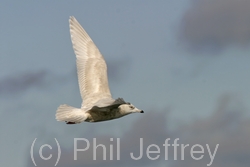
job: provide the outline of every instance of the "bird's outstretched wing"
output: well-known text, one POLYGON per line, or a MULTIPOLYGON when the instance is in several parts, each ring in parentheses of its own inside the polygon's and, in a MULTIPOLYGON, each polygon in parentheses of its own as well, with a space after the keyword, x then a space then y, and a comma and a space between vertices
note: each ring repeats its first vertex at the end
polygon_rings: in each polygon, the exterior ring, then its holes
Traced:
POLYGON ((74 17, 70 17, 69 21, 70 27, 70 31, 73 47, 76 57, 78 80, 80 91, 81 96, 83 100, 82 107, 87 104, 89 107, 100 99, 111 98, 111 94, 109 88, 107 74, 107 66, 105 61, 101 53, 92 40, 86 32, 74 17))

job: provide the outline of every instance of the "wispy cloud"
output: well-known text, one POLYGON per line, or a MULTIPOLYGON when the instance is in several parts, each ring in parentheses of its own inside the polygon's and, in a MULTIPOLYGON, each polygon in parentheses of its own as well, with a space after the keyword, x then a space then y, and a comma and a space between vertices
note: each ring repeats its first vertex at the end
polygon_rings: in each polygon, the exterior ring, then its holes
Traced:
POLYGON ((37 71, 27 72, 15 74, 14 76, 8 76, 0 80, 0 95, 5 94, 13 94, 18 93, 22 91, 24 91, 30 88, 36 87, 40 87, 45 84, 45 79, 48 74, 49 73, 45 70, 41 70, 37 71))
POLYGON ((220 50, 226 47, 231 45, 242 46, 249 46, 250 40, 250 24, 249 20, 250 10, 250 1, 244 0, 208 0, 192 0, 192 4, 190 8, 184 13, 182 22, 181 27, 181 36, 187 43, 191 48, 197 51, 210 50, 220 50))

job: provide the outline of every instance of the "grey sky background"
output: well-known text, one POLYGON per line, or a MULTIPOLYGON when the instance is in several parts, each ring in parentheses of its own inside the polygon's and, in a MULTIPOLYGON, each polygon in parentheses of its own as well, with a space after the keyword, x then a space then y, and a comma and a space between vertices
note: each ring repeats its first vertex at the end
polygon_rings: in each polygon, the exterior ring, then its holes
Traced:
MULTIPOLYGON (((200 144, 204 146, 208 143, 214 149, 216 144, 220 144, 212 166, 223 167, 233 166, 248 167, 250 154, 249 132, 250 126, 250 91, 249 87, 250 83, 249 71, 250 53, 249 45, 250 41, 250 2, 243 0, 219 0, 137 1, 69 1, 25 1, 19 2, 1 1, 0 10, 0 93, 0 166, 12 166, 29 167, 33 166, 30 157, 30 147, 34 139, 38 138, 34 152, 38 166, 54 166, 56 154, 56 145, 54 138, 58 140, 62 148, 62 156, 58 166, 143 166, 206 166, 209 162, 209 156, 207 151, 201 161, 194 161, 188 154, 188 150, 184 161, 175 161, 172 154, 168 161, 164 160, 163 149, 159 160, 151 161, 145 157, 138 161, 131 160, 129 153, 139 151, 139 138, 144 137, 145 145, 156 144, 162 147, 166 138, 171 138, 172 143, 175 138, 180 138, 179 144, 200 144), (70 39, 68 22, 69 16, 75 16, 91 37, 107 61, 110 87, 113 97, 122 97, 145 111, 145 114, 135 114, 116 120, 94 124, 87 123, 71 126, 56 121, 54 115, 58 106, 65 103, 77 107, 81 106, 81 99, 77 83, 75 59, 70 39), (109 138, 121 138, 121 161, 93 161, 91 150, 78 155, 81 159, 73 161, 73 142, 76 137, 91 139, 96 137, 99 142, 106 145, 110 144, 109 138), (54 150, 45 149, 45 156, 53 152, 53 158, 47 162, 39 158, 38 151, 39 146, 46 143, 51 144, 54 150)), ((170 154, 174 151, 169 149, 170 154)))

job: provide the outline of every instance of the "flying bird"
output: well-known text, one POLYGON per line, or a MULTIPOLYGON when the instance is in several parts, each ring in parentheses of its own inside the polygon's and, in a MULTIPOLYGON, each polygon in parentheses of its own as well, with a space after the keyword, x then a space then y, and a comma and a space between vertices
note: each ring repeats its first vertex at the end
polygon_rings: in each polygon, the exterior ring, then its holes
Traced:
POLYGON ((63 121, 69 124, 77 124, 83 122, 96 122, 105 121, 122 117, 129 114, 134 113, 144 113, 143 110, 140 110, 130 103, 125 101, 121 98, 113 99, 111 95, 108 83, 107 70, 107 66, 105 61, 101 53, 87 33, 75 18, 76 17, 71 16, 69 20, 69 24, 72 44, 76 56, 76 60, 78 80, 79 87, 81 96, 83 101, 80 108, 76 108, 65 104, 59 106, 56 112, 56 121, 63 121))

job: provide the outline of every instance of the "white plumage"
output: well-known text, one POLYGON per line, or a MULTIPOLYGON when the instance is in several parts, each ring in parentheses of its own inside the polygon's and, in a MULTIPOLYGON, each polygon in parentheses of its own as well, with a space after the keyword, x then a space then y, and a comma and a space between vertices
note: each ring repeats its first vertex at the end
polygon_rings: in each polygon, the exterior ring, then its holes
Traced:
POLYGON ((59 106, 56 113, 56 119, 59 121, 64 121, 69 124, 73 124, 83 122, 83 121, 92 122, 104 121, 121 117, 128 114, 138 112, 142 113, 143 111, 138 109, 131 104, 124 101, 123 99, 119 98, 115 100, 111 97, 111 94, 109 89, 107 73, 107 66, 105 61, 101 53, 92 40, 86 32, 74 17, 70 17, 69 21, 71 38, 73 47, 76 57, 77 70, 78 80, 80 91, 81 96, 83 101, 81 107, 81 109, 72 107, 68 105, 64 104, 59 106))

